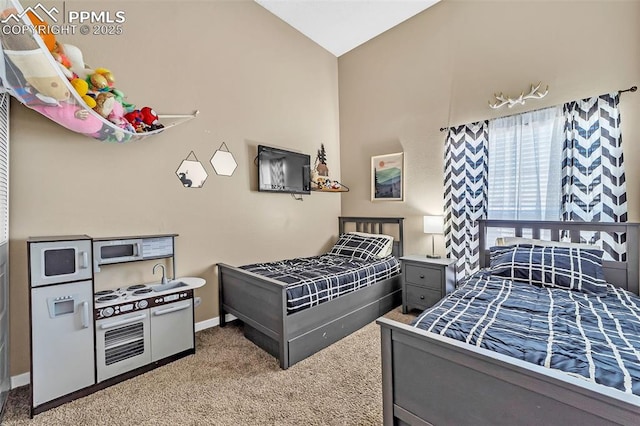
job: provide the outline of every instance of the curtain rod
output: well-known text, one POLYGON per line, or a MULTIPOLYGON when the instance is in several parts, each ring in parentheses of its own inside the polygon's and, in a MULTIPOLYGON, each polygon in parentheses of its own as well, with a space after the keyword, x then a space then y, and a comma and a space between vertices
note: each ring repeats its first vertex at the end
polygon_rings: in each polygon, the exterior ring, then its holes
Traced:
POLYGON ((618 93, 620 94, 626 92, 636 92, 638 88, 636 87, 638 86, 633 86, 628 89, 624 90, 619 90, 618 93))
MULTIPOLYGON (((618 91, 619 94, 627 92, 636 92, 638 89, 638 87, 634 85, 635 86, 630 87, 629 89, 621 90, 618 91)), ((440 130, 440 132, 446 131, 450 128, 448 127, 442 127, 438 130, 440 130)))

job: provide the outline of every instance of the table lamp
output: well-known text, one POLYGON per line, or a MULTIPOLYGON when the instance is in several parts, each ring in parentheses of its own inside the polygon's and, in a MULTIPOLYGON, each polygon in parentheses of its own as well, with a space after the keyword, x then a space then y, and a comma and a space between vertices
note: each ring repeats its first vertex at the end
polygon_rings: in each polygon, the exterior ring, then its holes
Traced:
POLYGON ((432 234, 432 253, 425 256, 428 258, 440 258, 441 256, 435 254, 435 234, 443 234, 444 222, 444 216, 424 216, 424 226, 423 230, 425 234, 432 234))

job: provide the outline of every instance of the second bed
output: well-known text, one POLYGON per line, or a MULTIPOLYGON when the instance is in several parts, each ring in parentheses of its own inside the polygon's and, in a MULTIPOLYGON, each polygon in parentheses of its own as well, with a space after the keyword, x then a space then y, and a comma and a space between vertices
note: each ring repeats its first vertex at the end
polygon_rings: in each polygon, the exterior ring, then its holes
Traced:
POLYGON ((220 323, 223 327, 225 323, 225 313, 232 314, 243 322, 245 336, 278 359, 281 368, 285 369, 355 331, 401 304, 401 278, 398 259, 403 253, 403 218, 339 217, 339 240, 329 252, 320 256, 248 265, 237 267, 218 263, 220 323), (351 228, 356 232, 371 234, 391 234, 393 238, 388 245, 378 247, 379 240, 375 235, 360 239, 352 236, 351 228), (368 254, 380 251, 374 260, 368 254))

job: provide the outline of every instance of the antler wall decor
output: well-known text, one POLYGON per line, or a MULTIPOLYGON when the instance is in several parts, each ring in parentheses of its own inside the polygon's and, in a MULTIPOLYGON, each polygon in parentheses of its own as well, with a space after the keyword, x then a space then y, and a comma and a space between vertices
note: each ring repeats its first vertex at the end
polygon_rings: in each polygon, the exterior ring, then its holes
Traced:
POLYGON ((493 94, 497 101, 493 104, 489 100, 489 106, 494 109, 497 109, 505 105, 511 108, 515 105, 520 104, 524 105, 526 99, 540 99, 544 97, 548 94, 548 84, 543 92, 540 91, 541 81, 536 85, 531 84, 531 89, 529 93, 525 95, 523 91, 517 98, 505 97, 502 92, 498 95, 493 94))

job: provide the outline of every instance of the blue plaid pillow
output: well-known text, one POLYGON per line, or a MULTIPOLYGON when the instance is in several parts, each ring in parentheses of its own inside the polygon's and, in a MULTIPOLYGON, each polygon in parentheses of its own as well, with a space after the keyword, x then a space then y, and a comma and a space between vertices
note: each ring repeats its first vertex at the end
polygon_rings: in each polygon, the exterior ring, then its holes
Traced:
POLYGON ((345 233, 340 236, 338 240, 329 252, 330 254, 334 254, 367 261, 376 259, 377 254, 388 244, 388 237, 365 237, 360 235, 349 233, 345 233))
POLYGON ((526 245, 519 245, 507 247, 491 247, 490 268, 491 274, 497 276, 519 281, 524 281, 544 287, 555 287, 578 291, 598 296, 604 296, 608 292, 602 268, 602 250, 567 247, 557 247, 526 245))

